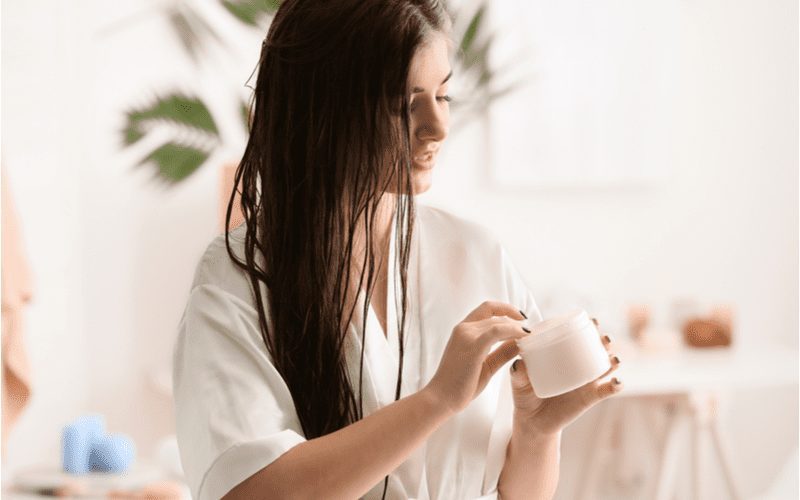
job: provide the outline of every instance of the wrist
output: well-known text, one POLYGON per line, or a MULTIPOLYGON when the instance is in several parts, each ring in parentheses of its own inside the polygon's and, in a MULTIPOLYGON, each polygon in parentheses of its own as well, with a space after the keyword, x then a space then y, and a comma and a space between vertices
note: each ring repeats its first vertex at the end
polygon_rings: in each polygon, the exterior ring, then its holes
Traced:
POLYGON ((544 442, 556 440, 560 440, 563 428, 554 429, 546 428, 537 424, 534 418, 519 415, 515 412, 513 420, 513 435, 521 437, 527 442, 544 442))
POLYGON ((447 419, 456 414, 457 412, 452 409, 445 403, 444 398, 440 397, 439 393, 429 386, 428 384, 416 393, 420 399, 429 411, 439 417, 447 419))
POLYGON ((536 428, 529 425, 515 423, 512 430, 512 433, 507 450, 507 459, 512 450, 517 450, 513 453, 533 454, 541 457, 547 454, 547 450, 551 450, 556 463, 560 463, 560 452, 562 432, 561 430, 554 432, 543 432, 536 428))

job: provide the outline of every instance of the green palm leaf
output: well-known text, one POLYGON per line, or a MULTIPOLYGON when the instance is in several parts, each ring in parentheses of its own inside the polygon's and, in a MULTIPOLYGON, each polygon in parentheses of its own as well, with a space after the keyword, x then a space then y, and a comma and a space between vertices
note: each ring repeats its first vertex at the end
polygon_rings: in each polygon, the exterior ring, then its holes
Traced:
MULTIPOLYGON (((488 108, 495 100, 505 96, 520 87, 523 82, 519 80, 505 84, 500 90, 493 90, 498 84, 498 77, 505 73, 505 68, 497 69, 490 64, 489 55, 495 40, 495 33, 486 33, 485 19, 488 1, 483 0, 470 18, 462 32, 454 34, 454 38, 460 41, 457 56, 458 72, 460 77, 465 83, 465 94, 472 97, 456 104, 452 109, 461 111, 461 121, 465 122, 488 108)), ((452 13, 454 20, 461 12, 452 13)))
POLYGON ((220 143, 219 132, 210 112, 200 99, 178 93, 174 93, 164 96, 157 96, 152 104, 126 111, 126 125, 122 131, 123 144, 130 146, 142 139, 153 128, 158 126, 166 127, 171 138, 145 156, 139 163, 141 165, 152 162, 157 168, 159 175, 170 181, 180 181, 198 169, 208 158, 210 154, 220 143))
POLYGON ((460 44, 460 50, 464 53, 468 53, 479 29, 486 9, 486 4, 482 4, 473 16, 466 30, 465 31, 460 44))
POLYGON ((472 46, 468 51, 464 52, 462 60, 462 70, 470 70, 475 67, 479 72, 483 72, 489 68, 489 52, 494 41, 494 34, 493 34, 486 37, 486 39, 473 48, 472 46))
POLYGON ((209 158, 209 153, 205 151, 189 146, 169 142, 157 148, 148 155, 139 163, 140 165, 152 162, 158 167, 158 173, 162 179, 172 183, 176 183, 186 178, 198 169, 209 158))
POLYGON ((281 0, 222 0, 221 3, 229 12, 241 22, 254 28, 259 27, 266 16, 274 14, 280 5, 281 0))
POLYGON ((203 101, 198 98, 175 93, 162 97, 157 96, 154 103, 143 108, 139 108, 126 111, 127 124, 124 130, 124 145, 130 145, 136 142, 145 135, 147 127, 155 123, 170 123, 176 126, 199 130, 218 137, 218 130, 211 114, 203 101))
POLYGON ((185 51, 187 52, 194 63, 198 63, 203 55, 204 46, 211 39, 218 44, 230 48, 223 38, 217 33, 216 29, 212 26, 201 16, 183 4, 179 4, 177 7, 171 8, 168 12, 168 18, 174 32, 180 41, 185 51))

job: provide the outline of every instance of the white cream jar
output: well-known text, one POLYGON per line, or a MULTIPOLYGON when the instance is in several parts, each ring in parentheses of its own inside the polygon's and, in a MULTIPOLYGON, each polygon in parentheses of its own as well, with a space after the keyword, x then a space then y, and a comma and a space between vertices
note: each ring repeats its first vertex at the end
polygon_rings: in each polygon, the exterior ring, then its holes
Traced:
POLYGON ((516 340, 530 380, 536 395, 541 398, 553 397, 575 389, 598 378, 611 367, 609 355, 604 346, 597 329, 584 310, 578 310, 565 315, 541 321, 530 326, 531 333, 516 340))

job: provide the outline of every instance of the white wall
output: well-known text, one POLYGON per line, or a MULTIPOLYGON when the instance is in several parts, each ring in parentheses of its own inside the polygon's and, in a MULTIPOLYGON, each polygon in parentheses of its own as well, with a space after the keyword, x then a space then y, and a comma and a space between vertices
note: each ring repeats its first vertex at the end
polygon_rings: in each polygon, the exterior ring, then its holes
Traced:
MULTIPOLYGON (((35 301, 27 311, 27 339, 34 375, 34 399, 10 437, 4 478, 23 465, 58 459, 60 429, 68 420, 88 410, 106 413, 109 430, 133 435, 144 458, 154 454, 156 441, 173 430, 171 402, 148 385, 146 375, 167 361, 197 258, 216 232, 217 166, 237 157, 236 139, 193 178, 168 191, 150 183, 148 167, 131 168, 135 152, 120 153, 116 143, 124 107, 144 99, 148 91, 176 83, 191 88, 197 79, 157 15, 141 14, 138 21, 103 37, 101 29, 152 4, 129 0, 106 10, 104 1, 58 2, 36 0, 2 4, 2 152, 16 198, 36 287, 35 301)), ((730 302, 736 305, 736 341, 751 345, 767 338, 798 348, 797 4, 789 0, 766 2, 680 1, 680 72, 675 75, 673 144, 663 147, 673 165, 665 182, 644 189, 501 190, 488 183, 481 124, 474 124, 451 137, 440 160, 432 191, 421 198, 492 227, 505 243, 535 293, 543 300, 555 292, 582 292, 590 296, 609 331, 622 335, 621 307, 629 301, 648 302, 661 311, 677 296, 692 296, 708 302, 730 302)), ((764 488, 797 441, 797 387, 780 390, 742 393, 729 402, 722 427, 732 439, 735 467, 748 494, 764 488)), ((560 498, 569 498, 578 458, 593 423, 592 412, 566 432, 560 498)), ((238 63, 234 80, 244 84, 256 59, 258 38, 238 63)))
POLYGON ((11 6, 4 2, 2 20, 2 154, 7 176, 1 181, 9 182, 16 204, 34 287, 32 302, 25 312, 25 339, 31 364, 32 396, 28 407, 11 434, 6 437, 8 458, 3 464, 4 480, 15 466, 44 458, 58 461, 60 457, 60 426, 85 407, 89 400, 92 386, 88 383, 90 344, 84 320, 86 274, 82 259, 84 248, 80 236, 84 229, 84 211, 88 208, 80 196, 87 179, 83 174, 84 149, 88 141, 80 126, 73 126, 86 101, 85 82, 76 61, 76 40, 68 26, 76 19, 69 6, 61 2, 17 2, 11 6))
MULTIPOLYGON (((665 182, 644 188, 539 190, 487 188, 486 169, 474 159, 485 157, 478 125, 462 132, 446 148, 428 200, 492 227, 508 247, 534 292, 544 301, 550 295, 591 297, 601 322, 609 331, 624 334, 623 306, 631 302, 652 304, 657 317, 665 321, 672 299, 687 296, 708 304, 729 302, 736 306, 735 341, 750 346, 767 339, 798 349, 798 101, 797 2, 716 1, 681 1, 677 44, 679 71, 674 77, 672 143, 665 140, 661 149, 672 163, 665 182)), ((796 386, 766 391, 745 391, 723 405, 723 428, 731 443, 735 470, 745 491, 751 495, 767 485, 798 441, 796 386)), ((595 423, 593 412, 565 433, 564 464, 558 498, 570 498, 576 481, 575 470, 595 423)), ((714 485, 722 488, 715 465, 707 464, 714 485)))

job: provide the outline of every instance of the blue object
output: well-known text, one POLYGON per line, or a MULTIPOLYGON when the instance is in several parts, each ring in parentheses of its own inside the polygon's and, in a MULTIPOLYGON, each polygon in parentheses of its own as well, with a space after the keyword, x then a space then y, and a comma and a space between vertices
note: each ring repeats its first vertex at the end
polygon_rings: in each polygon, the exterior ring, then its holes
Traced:
POLYGON ((128 436, 121 434, 111 434, 102 437, 94 443, 91 449, 89 457, 89 466, 91 470, 96 471, 115 473, 121 473, 128 469, 132 462, 135 456, 135 447, 133 442, 128 436))
POLYGON ((64 428, 62 432, 62 467, 65 472, 76 474, 82 474, 89 471, 89 456, 93 443, 101 438, 105 433, 105 420, 102 414, 91 414, 80 417, 64 428))
POLYGON ((128 469, 134 460, 136 452, 135 446, 131 438, 122 434, 106 434, 104 415, 99 414, 89 414, 80 417, 65 427, 62 434, 62 462, 64 471, 75 474, 82 474, 92 471, 97 471, 111 473, 121 473, 128 469))

